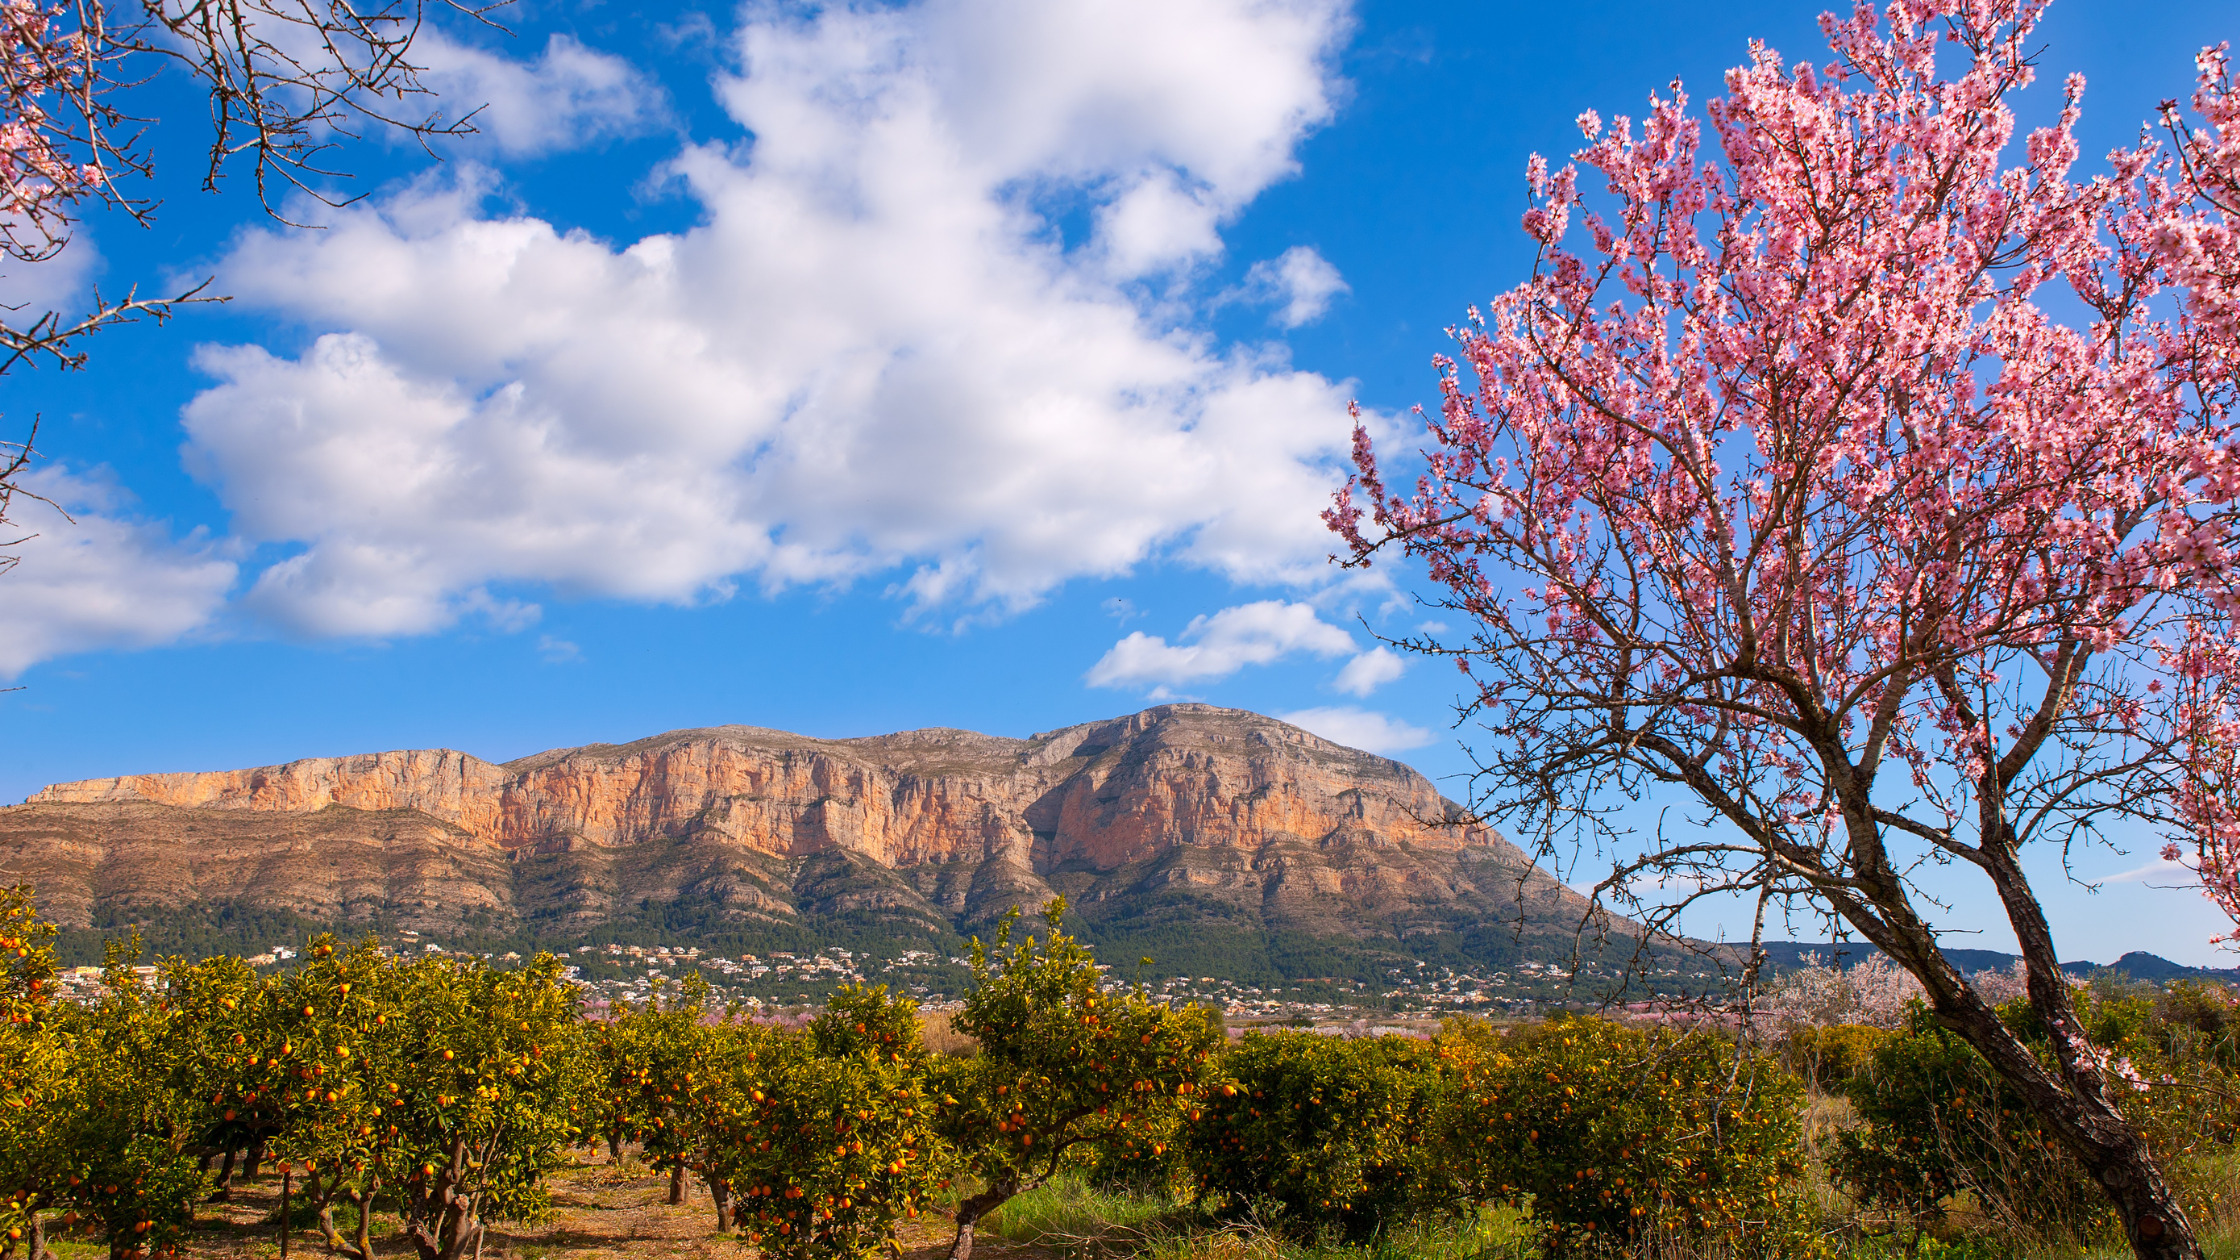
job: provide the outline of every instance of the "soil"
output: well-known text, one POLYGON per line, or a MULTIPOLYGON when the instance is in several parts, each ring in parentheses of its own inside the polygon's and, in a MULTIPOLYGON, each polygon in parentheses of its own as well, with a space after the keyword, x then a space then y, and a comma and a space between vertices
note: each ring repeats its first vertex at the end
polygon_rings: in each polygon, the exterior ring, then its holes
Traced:
MULTIPOLYGON (((705 1187, 694 1183, 684 1205, 667 1203, 669 1178, 627 1158, 615 1165, 602 1150, 583 1157, 553 1178, 553 1211, 547 1219, 531 1222, 492 1222, 484 1240, 482 1260, 756 1260, 760 1253, 741 1236, 716 1233, 713 1210, 705 1187)), ((214 1260, 277 1260, 280 1177, 268 1173, 253 1180, 236 1177, 229 1200, 204 1206, 185 1248, 186 1255, 214 1260)), ((954 1229, 949 1220, 931 1217, 905 1223, 900 1238, 901 1260, 943 1260, 954 1229)), ((973 1260, 1058 1260, 1050 1249, 1016 1244, 982 1233, 976 1240, 973 1260)), ((378 1257, 413 1257, 414 1251, 399 1231, 393 1211, 375 1219, 374 1251, 378 1257)), ((315 1231, 303 1229, 289 1239, 290 1260, 324 1260, 328 1253, 315 1231)))

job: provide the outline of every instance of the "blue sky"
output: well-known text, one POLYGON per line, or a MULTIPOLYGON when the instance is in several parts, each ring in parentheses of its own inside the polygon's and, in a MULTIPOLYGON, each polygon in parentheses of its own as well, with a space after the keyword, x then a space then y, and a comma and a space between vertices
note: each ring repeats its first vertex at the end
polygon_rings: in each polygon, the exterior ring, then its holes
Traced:
MULTIPOLYGON (((1339 473, 1352 399, 1380 418, 1432 398, 1443 327, 1523 276, 1524 158, 1569 149, 1580 110, 1625 113, 1678 77, 1700 101, 1758 37, 1796 58, 1820 52, 1813 4, 1352 3, 1336 0, 938 0, 892 5, 633 8, 525 0, 504 13, 513 34, 450 26, 425 52, 448 101, 487 104, 481 134, 439 150, 366 142, 340 152, 365 199, 302 232, 263 219, 244 187, 198 193, 196 100, 173 84, 147 88, 164 203, 152 229, 98 217, 62 261, 0 282, 12 302, 212 277, 233 302, 101 336, 88 371, 10 376, 6 418, 42 417, 43 489, 73 509, 76 525, 18 513, 39 534, 0 585, 0 666, 22 688, 0 698, 13 737, 0 798, 53 781, 132 771, 220 768, 384 748, 450 746, 498 761, 545 748, 735 721, 837 737, 940 724, 1021 736, 1182 696, 1269 712, 1410 761, 1461 795, 1449 671, 1374 650, 1423 618, 1400 572, 1370 582, 1332 569, 1316 514, 1339 473)), ((2127 140, 2160 100, 2189 92, 2193 51, 2234 33, 2229 3, 2060 0, 2045 25, 2044 81, 2086 73, 2086 152, 2127 140)), ((2068 955, 2104 958, 2133 947, 2211 963, 2215 916, 2139 854, 2080 854, 2085 876, 2128 875, 2091 894, 2040 871, 2068 955)), ((2005 942, 1990 904, 1957 882, 1947 922, 2005 942)))

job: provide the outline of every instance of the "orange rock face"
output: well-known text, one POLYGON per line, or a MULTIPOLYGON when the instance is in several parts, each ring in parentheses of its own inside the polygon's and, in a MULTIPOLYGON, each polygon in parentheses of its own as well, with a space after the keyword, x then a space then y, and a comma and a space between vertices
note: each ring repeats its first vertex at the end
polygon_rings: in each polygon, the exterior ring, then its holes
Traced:
MULTIPOLYGON (((827 741, 742 725, 672 733, 629 744, 556 750, 500 765, 447 749, 304 760, 251 770, 137 775, 53 785, 0 814, 0 849, 41 865, 39 835, 98 809, 105 827, 72 829, 79 850, 97 833, 161 866, 151 828, 182 844, 187 825, 227 834, 240 862, 286 832, 293 852, 315 831, 286 823, 320 814, 383 819, 390 839, 430 862, 431 844, 460 851, 445 860, 462 871, 496 857, 511 873, 482 894, 399 886, 379 894, 393 912, 434 922, 446 904, 478 903, 508 914, 556 913, 550 901, 584 923, 630 898, 710 896, 740 917, 803 913, 802 880, 838 861, 868 873, 849 896, 883 898, 929 920, 975 917, 1060 891, 1094 902, 1171 892, 1211 898, 1306 926, 1419 909, 1516 902, 1524 882, 1559 902, 1565 897, 1502 838, 1469 822, 1414 770, 1252 713, 1184 703, 1017 740, 944 729, 827 741), (422 817, 424 839, 399 841, 398 817, 422 817)), ((113 858, 82 851, 55 869, 97 871, 113 858)), ((336 823, 364 853, 377 841, 364 825, 336 823)), ((173 901, 213 896, 199 875, 173 901)), ((320 898, 309 884, 288 894, 291 903, 320 898)), ((93 876, 72 901, 99 901, 93 876)), ((158 889, 141 887, 134 900, 163 900, 158 889)))
POLYGON ((248 770, 136 775, 52 785, 27 799, 33 805, 141 802, 183 807, 305 814, 334 805, 361 811, 418 810, 503 849, 532 848, 565 837, 615 847, 666 837, 712 834, 772 856, 791 858, 842 847, 889 867, 1036 854, 1047 864, 1078 861, 1109 869, 1189 844, 1255 849, 1278 837, 1318 839, 1343 830, 1442 850, 1492 841, 1487 832, 1443 823, 1453 810, 1415 771, 1255 715, 1198 705, 1174 705, 1016 741, 943 729, 829 742, 743 726, 676 732, 630 745, 559 750, 499 766, 452 750, 408 751, 303 760, 248 770))

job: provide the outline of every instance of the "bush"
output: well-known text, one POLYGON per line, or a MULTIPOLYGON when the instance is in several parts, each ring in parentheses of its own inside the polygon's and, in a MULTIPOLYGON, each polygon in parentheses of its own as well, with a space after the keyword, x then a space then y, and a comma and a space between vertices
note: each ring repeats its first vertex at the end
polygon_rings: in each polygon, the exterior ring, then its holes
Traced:
POLYGON ((1809 1254, 1800 1183, 1802 1083, 1772 1060, 1711 1031, 1646 1031, 1595 1018, 1560 1018, 1501 1036, 1480 1025, 1455 1025, 1443 1037, 1458 1065, 1459 1081, 1441 1124, 1442 1168, 1481 1198, 1528 1199, 1548 1249, 1558 1253, 1589 1243, 1627 1244, 1663 1234, 1716 1242, 1739 1252, 1786 1256, 1809 1254))
POLYGON ((1783 1042, 1782 1062, 1792 1072, 1828 1093, 1843 1093, 1848 1081, 1868 1068, 1876 1051, 1894 1035, 1889 1030, 1862 1024, 1842 1024, 1820 1027, 1802 1026, 1791 1029, 1783 1042))
POLYGON ((2103 1195, 2072 1156, 1970 1046, 1920 1013, 1910 1029, 1879 1047, 1867 1071, 1852 1080, 1848 1095, 1867 1127, 1841 1133, 1830 1174, 1861 1203, 1899 1210, 1921 1222, 1940 1218, 1949 1199, 1965 1191, 1985 1213, 2009 1227, 2038 1237, 2075 1239, 2101 1232, 2114 1221, 2103 1195))
POLYGON ((1332 1229, 1355 1241, 1382 1232, 1410 1213, 1453 1211, 1460 1201, 1436 1191, 1449 1182, 1420 1176, 1427 1122, 1440 1086, 1440 1058, 1429 1043, 1397 1036, 1352 1040, 1304 1032, 1247 1033, 1219 1064, 1230 1080, 1209 1091, 1203 1117, 1189 1129, 1187 1161, 1201 1191, 1271 1215, 1277 1225, 1306 1236, 1332 1229))
MULTIPOLYGON (((2017 1233, 2059 1243, 2116 1236, 2117 1223, 2103 1193, 2047 1125, 2040 1123, 1972 1048, 1917 1008, 1907 1030, 1878 1049, 1866 1071, 1854 1077, 1847 1093, 1868 1127, 1842 1135, 1830 1173, 1860 1201, 1901 1210, 1923 1221, 1940 1217, 1952 1195, 1966 1193, 1984 1213, 2017 1233)), ((2157 1152, 2183 1156, 2226 1150, 2240 1134, 2240 1090, 2223 1062, 2229 1052, 2220 999, 2213 991, 2181 988, 2168 995, 2157 992, 2079 992, 2077 1012, 2094 1044, 2110 1056, 2112 1097, 2157 1152)), ((2050 1065, 2052 1061, 2043 1022, 2024 998, 1999 1007, 2000 1017, 2050 1065)))

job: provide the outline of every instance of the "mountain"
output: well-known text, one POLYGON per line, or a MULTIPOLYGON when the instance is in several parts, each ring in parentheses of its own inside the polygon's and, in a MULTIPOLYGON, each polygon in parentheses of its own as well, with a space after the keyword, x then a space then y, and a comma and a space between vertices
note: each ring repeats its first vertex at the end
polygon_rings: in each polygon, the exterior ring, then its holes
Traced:
MULTIPOLYGON (((2109 964, 2078 960, 2063 963, 2061 969, 2072 976, 2082 978, 2105 972, 2119 974, 2134 980, 2162 983, 2178 979, 2208 980, 2240 984, 2240 969, 2210 969, 2179 964, 2145 951, 2131 951, 2109 964)), ((1762 943, 1770 964, 1776 973, 1804 966, 1810 957, 1848 967, 1880 953, 1873 945, 1856 941, 1839 944, 1820 942, 1771 941, 1762 943)), ((2002 970, 2021 960, 2019 955, 1984 949, 1946 948, 1945 955, 1960 971, 2002 970)))
POLYGON ((71 928, 198 916, 206 923, 258 919, 560 942, 633 929, 692 939, 951 941, 1019 904, 1031 910, 1062 893, 1100 946, 1159 945, 1163 962, 1244 950, 1286 954, 1288 974, 1340 955, 1454 956, 1488 964, 1566 952, 1585 905, 1500 836, 1471 822, 1414 770, 1259 715, 1205 705, 1175 704, 1015 740, 944 728, 832 741, 742 725, 677 732, 629 743, 554 750, 497 765, 450 749, 388 752, 231 771, 132 775, 52 785, 0 813, 0 870, 34 883, 45 911, 71 928))

